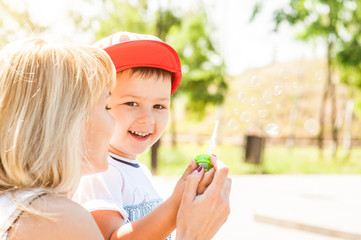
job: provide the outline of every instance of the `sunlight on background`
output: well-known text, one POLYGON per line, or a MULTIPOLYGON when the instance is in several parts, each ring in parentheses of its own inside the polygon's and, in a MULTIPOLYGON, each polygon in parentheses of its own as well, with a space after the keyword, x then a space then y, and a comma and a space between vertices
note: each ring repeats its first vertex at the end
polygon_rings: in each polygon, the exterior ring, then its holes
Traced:
MULTIPOLYGON (((325 51, 321 44, 304 43, 299 41, 294 40, 294 36, 295 30, 288 26, 284 26, 279 33, 273 33, 272 12, 276 9, 281 7, 287 4, 288 0, 275 1, 265 1, 264 11, 254 22, 250 23, 250 19, 255 1, 235 0, 224 0, 222 1, 212 0, 203 1, 206 10, 210 17, 210 22, 215 25, 216 29, 212 36, 215 40, 226 62, 227 70, 230 75, 236 75, 248 68, 259 67, 269 64, 276 61, 286 61, 303 58, 317 58, 324 57, 325 51)), ((82 1, 70 0, 54 1, 50 0, 26 0, 30 11, 36 21, 40 23, 52 25, 52 31, 48 35, 53 38, 65 38, 75 42, 92 44, 95 40, 91 34, 79 34, 72 23, 66 15, 69 9, 80 12, 85 15, 92 16, 98 15, 103 16, 97 10, 97 5, 90 7, 82 1)), ((170 4, 180 9, 191 9, 193 0, 176 1, 172 0, 170 4)), ((168 1, 149 0, 148 2, 151 9, 155 10, 160 4, 167 5, 168 1)), ((17 8, 23 8, 22 4, 23 0, 14 0, 10 2, 17 8)), ((101 4, 102 0, 97 3, 101 4)))
MULTIPOLYGON (((274 25, 273 16, 274 11, 288 6, 289 0, 263 0, 263 10, 254 21, 249 22, 256 1, 238 0, 202 0, 203 5, 208 15, 207 25, 214 27, 210 37, 216 49, 224 59, 226 68, 224 80, 228 85, 227 91, 221 92, 224 102, 206 106, 202 118, 194 120, 186 109, 189 91, 174 98, 172 105, 177 133, 173 135, 169 126, 162 140, 162 145, 159 149, 159 162, 156 183, 165 198, 170 194, 177 178, 191 159, 201 153, 205 153, 216 120, 220 121, 215 152, 229 167, 234 178, 231 199, 232 212, 227 222, 215 238, 221 240, 233 239, 258 240, 310 240, 361 239, 360 225, 361 220, 360 191, 361 178, 357 175, 361 172, 361 150, 355 145, 351 152, 351 140, 358 140, 361 127, 357 114, 356 87, 343 84, 336 72, 332 81, 337 87, 336 93, 338 113, 335 123, 330 123, 331 107, 324 107, 327 129, 325 149, 318 151, 316 143, 320 127, 319 120, 322 94, 327 77, 326 43, 318 38, 309 42, 295 40, 298 25, 292 27, 282 23, 278 32, 273 32, 274 25), (263 151, 258 163, 246 161, 248 136, 258 137, 258 148, 263 151), (339 146, 343 145, 336 159, 328 150, 334 147, 331 143, 331 128, 339 125, 339 146), (178 145, 172 146, 172 138, 176 135, 178 145)), ((22 11, 28 7, 32 20, 40 25, 52 27, 44 35, 49 38, 87 44, 92 44, 96 41, 94 31, 101 29, 100 22, 81 22, 77 15, 87 20, 93 18, 106 19, 106 13, 101 12, 103 1, 70 0, 0 0, 9 4, 12 8, 22 11), (75 15, 69 18, 69 12, 75 15), (74 19, 79 21, 76 26, 74 19)), ((158 10, 170 6, 174 13, 195 9, 196 0, 149 0, 149 14, 156 14, 158 10)), ((219 88, 213 83, 201 90, 210 95, 218 93, 219 88)), ((4 17, 3 31, 16 28, 15 24, 4 17)), ((149 151, 138 158, 150 167, 151 159, 149 151)), ((192 72, 189 66, 183 66, 183 82, 192 72)), ((187 58, 193 54, 191 47, 185 47, 181 53, 187 58)), ((208 70, 205 75, 216 72, 208 62, 201 66, 208 70)), ((16 38, 27 36, 28 32, 23 29, 17 33, 16 38)), ((213 53, 214 59, 206 60, 217 62, 221 58, 213 53)), ((25 26, 29 32, 33 31, 30 26, 25 26)), ((123 1, 131 4, 137 0, 123 1)), ((175 46, 178 39, 173 39, 175 46)))

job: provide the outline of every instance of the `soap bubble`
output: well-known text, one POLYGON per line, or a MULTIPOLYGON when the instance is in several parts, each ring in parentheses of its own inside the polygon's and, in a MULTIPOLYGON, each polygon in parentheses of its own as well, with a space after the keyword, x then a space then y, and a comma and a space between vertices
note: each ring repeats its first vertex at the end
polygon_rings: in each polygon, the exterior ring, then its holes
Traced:
POLYGON ((285 80, 289 79, 290 75, 290 73, 289 69, 285 68, 282 68, 280 71, 280 76, 285 80))
POLYGON ((227 124, 228 128, 232 130, 234 130, 238 129, 239 125, 238 121, 237 120, 232 118, 232 119, 229 120, 227 124))
POLYGON ((324 77, 322 73, 320 72, 319 71, 316 75, 317 82, 318 81, 322 81, 324 77))
POLYGON ((299 83, 297 82, 292 82, 292 88, 297 89, 299 87, 299 83))
POLYGON ((255 87, 257 87, 261 85, 261 81, 262 81, 260 77, 258 76, 254 76, 250 78, 249 81, 250 86, 255 87))
POLYGON ((234 114, 237 115, 240 113, 240 112, 238 108, 234 108, 233 111, 234 114))
POLYGON ((263 109, 259 109, 261 110, 258 110, 258 116, 261 118, 265 118, 267 115, 267 110, 263 109))
POLYGON ((319 127, 319 123, 314 119, 310 119, 306 120, 304 124, 304 128, 307 133, 314 134, 318 131, 319 127))
POLYGON ((270 124, 266 124, 264 127, 264 129, 269 135, 274 136, 278 135, 280 134, 280 130, 279 126, 273 123, 268 123, 270 124))
POLYGON ((249 100, 249 104, 252 106, 255 106, 257 101, 257 98, 253 97, 249 100))
POLYGON ((245 93, 241 91, 238 93, 238 101, 242 103, 246 101, 247 96, 246 93, 245 93))
POLYGON ((283 85, 276 85, 274 88, 274 95, 277 96, 281 95, 284 89, 283 85))
POLYGON ((270 91, 268 90, 266 90, 263 94, 262 98, 262 102, 265 104, 271 104, 272 102, 272 95, 270 91))
POLYGON ((243 112, 240 116, 240 121, 243 122, 249 122, 251 118, 251 113, 249 112, 243 112))

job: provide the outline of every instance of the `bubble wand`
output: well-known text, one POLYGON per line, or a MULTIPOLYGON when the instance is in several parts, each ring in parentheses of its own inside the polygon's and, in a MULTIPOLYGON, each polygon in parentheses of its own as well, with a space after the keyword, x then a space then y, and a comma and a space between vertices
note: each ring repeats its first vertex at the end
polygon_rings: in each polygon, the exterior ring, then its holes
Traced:
POLYGON ((219 120, 216 120, 215 122, 215 126, 209 143, 207 154, 211 154, 214 150, 216 146, 216 141, 218 126, 219 120))
POLYGON ((201 154, 196 157, 195 160, 198 166, 200 165, 204 168, 205 172, 209 171, 213 166, 210 160, 210 155, 214 150, 216 146, 216 138, 217 134, 218 126, 219 121, 217 120, 215 121, 215 125, 209 144, 207 154, 201 154))

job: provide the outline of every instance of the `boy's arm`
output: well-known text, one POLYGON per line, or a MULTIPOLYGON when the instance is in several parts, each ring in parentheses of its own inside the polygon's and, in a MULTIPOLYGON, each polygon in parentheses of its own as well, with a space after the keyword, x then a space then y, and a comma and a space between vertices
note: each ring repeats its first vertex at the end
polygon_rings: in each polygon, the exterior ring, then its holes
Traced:
POLYGON ((176 227, 176 219, 179 206, 179 202, 171 197, 147 215, 133 222, 126 224, 122 216, 118 211, 106 210, 99 210, 91 212, 91 213, 103 235, 104 239, 110 239, 114 240, 121 239, 123 240, 130 239, 134 240, 139 239, 146 239, 153 240, 166 239, 176 227))
MULTIPOLYGON (((118 211, 108 210, 99 210, 91 212, 101 231, 105 239, 118 240, 123 240, 130 239, 134 240, 141 239, 153 240, 166 239, 176 227, 176 220, 179 207, 183 194, 185 183, 188 175, 190 175, 197 167, 195 162, 191 161, 190 165, 188 166, 183 175, 177 183, 172 195, 167 200, 144 217, 133 222, 126 224, 122 216, 118 211)), ((198 186, 198 191, 200 195, 202 193, 212 181, 214 173, 213 169, 205 174, 201 182, 198 186)))
POLYGON ((168 199, 163 203, 151 212, 142 218, 130 223, 124 225, 114 231, 111 237, 105 239, 118 240, 120 239, 125 240, 129 239, 134 240, 142 240, 146 239, 149 240, 153 240, 166 239, 172 232, 175 228, 176 224, 176 219, 179 205, 170 199, 168 199))
POLYGON ((122 216, 118 211, 108 210, 95 210, 97 211, 92 211, 91 214, 92 215, 100 230, 105 240, 110 239, 114 231, 115 233, 119 227, 119 226, 123 226, 125 223, 125 221, 122 216))
POLYGON ((195 161, 191 161, 191 162, 180 179, 177 183, 171 196, 164 202, 147 215, 133 222, 126 224, 122 216, 118 211, 98 210, 91 213, 98 225, 105 239, 110 239, 115 240, 120 239, 124 240, 129 239, 135 240, 140 239, 154 240, 165 239, 170 235, 175 228, 176 224, 176 219, 178 210, 182 196, 187 176, 193 172, 196 167, 195 161))

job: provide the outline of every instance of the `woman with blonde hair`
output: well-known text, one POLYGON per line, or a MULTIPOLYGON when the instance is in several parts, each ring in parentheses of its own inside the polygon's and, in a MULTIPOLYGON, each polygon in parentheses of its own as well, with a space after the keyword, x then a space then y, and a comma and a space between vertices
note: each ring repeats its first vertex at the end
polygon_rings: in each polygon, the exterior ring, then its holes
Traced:
MULTIPOLYGON (((35 239, 104 239, 91 215, 79 205, 71 201, 70 197, 77 185, 81 175, 103 171, 108 168, 107 158, 109 142, 113 129, 113 119, 109 114, 107 105, 110 93, 115 83, 115 69, 108 55, 101 50, 90 47, 50 42, 40 39, 28 39, 9 44, 0 51, 0 240, 35 239)), ((220 162, 215 162, 216 173, 214 179, 208 188, 208 195, 196 195, 197 186, 202 176, 191 163, 178 183, 185 188, 177 219, 177 239, 210 239, 224 222, 229 213, 229 198, 230 182, 227 177, 228 168, 220 162)))
POLYGON ((107 111, 108 91, 114 86, 115 72, 112 63, 108 56, 95 48, 49 42, 39 39, 33 39, 12 43, 4 47, 0 54, 0 197, 0 237, 7 233, 7 239, 70 239, 69 235, 74 239, 102 237, 88 212, 67 198, 68 194, 74 190, 78 183, 82 169, 84 173, 93 169, 105 170, 107 166, 106 158, 109 138, 112 133, 113 120, 107 111), (90 162, 89 168, 86 162, 90 162))

